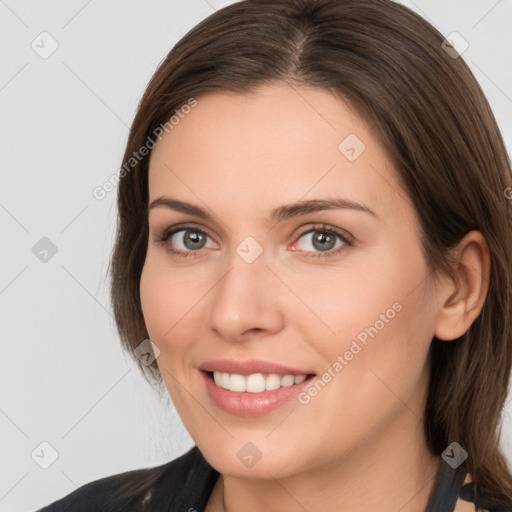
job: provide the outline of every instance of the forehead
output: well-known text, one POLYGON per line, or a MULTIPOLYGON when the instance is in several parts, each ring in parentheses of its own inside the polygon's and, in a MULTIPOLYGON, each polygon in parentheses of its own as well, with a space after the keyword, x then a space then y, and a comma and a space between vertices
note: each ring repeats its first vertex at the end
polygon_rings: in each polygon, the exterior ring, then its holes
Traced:
POLYGON ((316 143, 325 140, 324 149, 330 144, 330 154, 337 156, 339 150, 335 141, 345 133, 356 132, 364 139, 367 129, 364 122, 348 105, 326 91, 318 88, 305 88, 280 84, 272 86, 262 86, 249 94, 238 94, 227 92, 208 94, 199 98, 195 107, 187 114, 182 116, 153 151, 152 160, 157 160, 161 153, 187 147, 198 150, 185 156, 190 160, 207 150, 212 156, 224 153, 232 160, 237 156, 241 159, 251 157, 270 160, 293 154, 318 159, 318 151, 314 151, 316 143), (239 150, 232 152, 233 147, 239 150))
POLYGON ((305 199, 337 195, 393 209, 407 207, 392 164, 368 125, 347 103, 325 90, 280 84, 273 86, 262 86, 252 94, 214 93, 197 98, 197 103, 157 144, 151 155, 149 177, 150 201, 160 196, 170 194, 197 203, 198 198, 208 198, 214 205, 225 201, 228 196, 232 204, 242 203, 247 208, 261 208, 263 204, 273 205, 305 199))

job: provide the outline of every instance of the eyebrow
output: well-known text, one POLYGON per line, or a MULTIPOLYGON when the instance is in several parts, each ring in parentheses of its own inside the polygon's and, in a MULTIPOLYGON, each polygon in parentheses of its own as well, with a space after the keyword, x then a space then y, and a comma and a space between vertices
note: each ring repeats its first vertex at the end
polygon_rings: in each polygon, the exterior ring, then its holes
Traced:
MULTIPOLYGON (((282 221, 294 217, 318 211, 337 209, 347 209, 365 212, 379 219, 377 214, 367 206, 347 200, 339 198, 327 199, 305 200, 289 204, 280 206, 272 210, 270 214, 270 219, 274 221, 282 221)), ((213 216, 206 210, 196 205, 186 202, 166 197, 159 197, 151 202, 148 208, 148 212, 154 208, 163 206, 176 211, 196 216, 202 219, 209 220, 213 220, 213 216)))

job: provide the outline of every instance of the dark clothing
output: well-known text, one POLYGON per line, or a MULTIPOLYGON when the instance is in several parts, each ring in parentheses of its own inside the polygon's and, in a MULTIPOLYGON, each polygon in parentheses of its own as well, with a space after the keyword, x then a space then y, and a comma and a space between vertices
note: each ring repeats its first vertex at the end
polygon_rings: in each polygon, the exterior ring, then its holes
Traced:
MULTIPOLYGON (((190 450, 176 459, 157 467, 134 470, 99 479, 84 485, 57 501, 36 512, 119 512, 123 511, 136 512, 203 512, 216 482, 220 474, 206 461, 196 445, 190 450)), ((510 506, 497 507, 471 483, 463 484, 467 474, 465 462, 455 470, 442 460, 440 470, 426 512, 453 512, 456 505, 463 501, 479 505, 473 509, 491 512, 512 512, 512 499, 510 506)))

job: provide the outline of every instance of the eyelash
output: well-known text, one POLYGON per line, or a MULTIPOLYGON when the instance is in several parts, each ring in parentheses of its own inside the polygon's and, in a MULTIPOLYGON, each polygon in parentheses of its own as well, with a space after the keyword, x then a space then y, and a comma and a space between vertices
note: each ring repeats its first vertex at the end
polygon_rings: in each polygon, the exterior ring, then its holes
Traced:
MULTIPOLYGON (((320 232, 324 234, 334 235, 341 239, 344 245, 334 250, 313 252, 315 251, 303 251, 309 254, 306 257, 318 258, 316 257, 331 257, 338 254, 345 249, 354 245, 354 239, 347 233, 341 230, 323 224, 319 224, 311 227, 298 234, 294 241, 295 242, 305 235, 314 232, 320 232)), ((156 242, 159 244, 165 244, 171 236, 178 232, 188 230, 203 234, 211 239, 206 232, 194 225, 185 224, 167 228, 156 242)), ((168 248, 168 251, 181 257, 195 257, 202 249, 185 251, 168 248)))

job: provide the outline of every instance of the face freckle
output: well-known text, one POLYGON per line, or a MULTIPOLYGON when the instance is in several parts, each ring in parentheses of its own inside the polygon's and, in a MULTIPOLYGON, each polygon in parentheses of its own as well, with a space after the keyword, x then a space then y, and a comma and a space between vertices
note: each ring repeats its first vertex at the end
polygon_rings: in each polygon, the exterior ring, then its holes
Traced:
POLYGON ((397 180, 393 164, 363 119, 348 105, 325 90, 304 87, 299 90, 283 85, 262 87, 253 95, 217 93, 198 98, 198 105, 158 143, 152 153, 149 174, 149 203, 164 198, 149 211, 150 237, 140 284, 142 308, 149 335, 161 351, 157 362, 170 395, 190 435, 220 469, 242 476, 250 471, 237 463, 237 451, 249 440, 264 454, 273 454, 250 470, 253 478, 267 473, 285 476, 337 460, 355 447, 372 446, 391 425, 416 429, 428 382, 427 354, 432 337, 431 292, 427 266, 421 252, 417 215, 397 180), (313 373, 321 384, 316 391, 287 401, 267 413, 247 417, 224 411, 209 396, 200 366, 213 359, 262 360, 313 373), (307 201, 331 201, 338 206, 307 211, 270 218, 271 212, 281 207, 307 201), (336 242, 333 250, 343 245, 336 232, 350 236, 353 243, 330 255, 319 250, 326 229, 336 242), (206 245, 192 256, 170 250, 193 251, 198 229, 206 234, 206 245), (166 243, 156 241, 166 228, 186 225, 166 243), (185 210, 185 202, 209 213, 208 218, 185 210))

